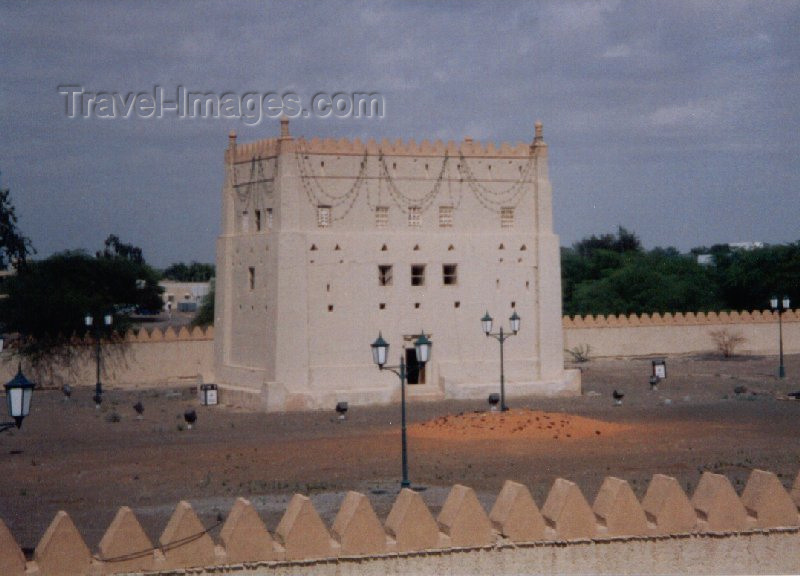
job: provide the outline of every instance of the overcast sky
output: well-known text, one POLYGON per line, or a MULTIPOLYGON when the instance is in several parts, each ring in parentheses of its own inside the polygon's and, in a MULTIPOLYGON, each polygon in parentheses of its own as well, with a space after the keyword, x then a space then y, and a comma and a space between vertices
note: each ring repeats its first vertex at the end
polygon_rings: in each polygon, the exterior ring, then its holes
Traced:
POLYGON ((305 107, 316 93, 380 93, 384 101, 383 118, 301 117, 291 122, 292 135, 357 138, 531 141, 534 122, 541 119, 549 147, 556 230, 563 245, 624 226, 638 234, 646 247, 673 246, 685 251, 694 246, 737 241, 797 242, 800 232, 800 2, 667 2, 240 2, 1 2, 0 7, 0 166, 3 188, 10 188, 22 231, 31 238, 41 257, 66 249, 98 250, 110 232, 143 248, 146 260, 160 267, 176 261, 213 261, 219 227, 224 150, 232 128, 244 142, 278 135, 277 121, 267 118, 259 123, 246 117, 186 118, 164 108, 158 118, 145 99, 127 110, 80 110, 70 116, 69 102, 84 93, 150 94, 162 89, 168 106, 181 90, 222 94, 295 94, 305 107))

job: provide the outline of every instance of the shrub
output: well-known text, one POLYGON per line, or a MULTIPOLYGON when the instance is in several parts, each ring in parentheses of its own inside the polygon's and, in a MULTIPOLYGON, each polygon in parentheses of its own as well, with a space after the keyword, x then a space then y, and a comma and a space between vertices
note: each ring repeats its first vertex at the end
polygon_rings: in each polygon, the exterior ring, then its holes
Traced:
POLYGON ((735 350, 738 346, 747 341, 739 332, 732 332, 727 329, 719 329, 711 332, 710 334, 715 343, 717 351, 722 354, 723 358, 728 358, 734 356, 735 350))
POLYGON ((565 350, 571 357, 574 362, 579 363, 583 363, 589 361, 591 348, 589 344, 582 344, 570 349, 565 350))

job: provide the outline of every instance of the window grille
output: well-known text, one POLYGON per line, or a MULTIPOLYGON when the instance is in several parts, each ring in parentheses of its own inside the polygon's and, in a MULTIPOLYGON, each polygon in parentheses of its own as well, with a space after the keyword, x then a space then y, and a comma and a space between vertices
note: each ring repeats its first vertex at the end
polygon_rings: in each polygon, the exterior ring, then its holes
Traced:
POLYGON ((380 228, 385 228, 388 224, 388 214, 389 210, 388 206, 377 206, 375 210, 376 226, 380 228))
POLYGON ((317 215, 317 219, 318 227, 325 228, 329 226, 331 222, 331 210, 330 206, 318 206, 317 215))
POLYGON ((453 206, 439 206, 439 226, 442 228, 451 228, 453 225, 453 206))
POLYGON ((408 209, 408 225, 412 227, 419 227, 421 224, 421 208, 418 206, 410 206, 408 209))
POLYGON ((500 215, 501 221, 501 228, 510 228, 514 226, 514 207, 502 207, 500 215))

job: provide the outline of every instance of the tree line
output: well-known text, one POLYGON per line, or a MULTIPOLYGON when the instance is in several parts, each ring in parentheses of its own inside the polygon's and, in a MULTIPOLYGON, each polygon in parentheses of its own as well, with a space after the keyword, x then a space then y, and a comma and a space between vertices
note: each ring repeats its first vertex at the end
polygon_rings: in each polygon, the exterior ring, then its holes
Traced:
POLYGON ((794 305, 800 304, 800 242, 743 249, 721 244, 694 248, 686 255, 671 247, 645 250, 634 233, 620 226, 616 234, 593 235, 561 250, 563 311, 565 315, 597 315, 768 309, 770 296, 788 296, 794 305), (709 255, 705 264, 698 263, 698 255, 709 255))

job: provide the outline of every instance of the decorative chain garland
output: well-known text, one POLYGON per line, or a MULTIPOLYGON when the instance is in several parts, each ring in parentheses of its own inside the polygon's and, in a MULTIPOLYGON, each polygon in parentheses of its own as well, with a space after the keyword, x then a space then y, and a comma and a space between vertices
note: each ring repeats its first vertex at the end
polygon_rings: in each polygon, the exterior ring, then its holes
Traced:
POLYGON ((365 186, 367 206, 374 212, 381 203, 384 179, 389 199, 406 215, 412 207, 423 213, 430 209, 442 190, 442 185, 446 180, 447 188, 443 193, 448 197, 454 210, 460 209, 463 198, 463 185, 465 181, 482 207, 491 212, 500 213, 503 207, 517 207, 529 189, 527 185, 531 183, 531 175, 535 165, 534 158, 530 158, 520 173, 520 178, 504 190, 494 191, 478 181, 463 154, 460 154, 460 163, 457 167, 460 176, 457 182, 457 190, 453 190, 454 179, 449 172, 450 157, 446 152, 438 174, 432 188, 420 196, 413 197, 403 192, 390 172, 383 152, 379 149, 377 199, 373 202, 373 192, 369 183, 369 156, 366 149, 362 158, 359 171, 352 184, 346 192, 340 195, 331 194, 320 183, 320 179, 325 178, 314 174, 305 149, 298 148, 295 155, 301 181, 308 202, 314 207, 327 206, 331 209, 331 223, 345 219, 353 209, 365 186), (334 217, 333 208, 343 207, 338 215, 334 217))
POLYGON ((492 190, 483 185, 476 179, 463 154, 461 153, 458 168, 462 176, 481 205, 488 210, 497 213, 504 207, 516 207, 521 201, 527 190, 526 184, 531 182, 531 171, 535 161, 531 157, 520 174, 520 178, 512 184, 505 190, 499 191, 492 190))

